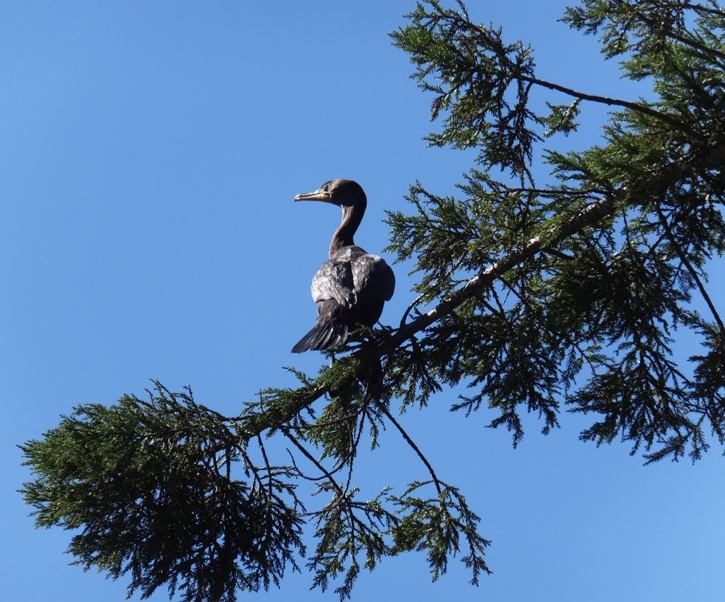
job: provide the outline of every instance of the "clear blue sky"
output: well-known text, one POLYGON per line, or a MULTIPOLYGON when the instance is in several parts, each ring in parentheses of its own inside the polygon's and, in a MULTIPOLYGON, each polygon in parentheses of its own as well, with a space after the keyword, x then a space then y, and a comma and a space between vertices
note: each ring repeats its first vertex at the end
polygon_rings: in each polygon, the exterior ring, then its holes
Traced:
MULTIPOLYGON (((68 532, 35 530, 17 490, 30 476, 15 445, 40 436, 78 403, 113 402, 124 393, 142 394, 153 377, 175 390, 191 384, 198 401, 231 416, 261 388, 292 383, 281 367, 290 365, 314 373, 324 358, 315 353, 295 357, 288 350, 315 320, 308 284, 325 255, 340 213, 326 205, 292 204, 293 197, 337 176, 355 179, 368 191, 369 209, 357 242, 378 253, 388 242, 383 210, 405 208, 406 187, 418 179, 435 192, 450 193, 471 159, 463 152, 424 148, 431 100, 415 88, 407 56, 391 46, 387 33, 401 25, 414 0, 343 2, 37 1, 0 4, 0 400, 5 411, 1 422, 0 514, 3 518, 0 571, 4 599, 26 602, 124 600, 125 584, 67 565, 68 532)), ((474 589, 457 561, 436 584, 431 584, 424 558, 414 555, 386 560, 375 573, 361 575, 353 599, 492 601, 717 600, 724 590, 725 490, 722 461, 717 449, 697 465, 664 463, 646 468, 621 445, 598 449, 578 441, 581 419, 563 415, 561 429, 544 438, 532 419, 520 449, 512 450, 508 433, 484 428, 491 416, 449 414, 456 393, 444 392, 425 410, 401 418, 445 480, 459 485, 482 519, 481 532, 494 542, 487 559, 495 573, 474 589)), ((633 85, 617 80, 616 65, 602 64, 594 43, 556 22, 566 2, 496 1, 469 3, 476 20, 501 24, 511 40, 521 38, 533 44, 541 76, 591 93, 631 94, 633 85)), ((411 453, 388 433, 383 447, 360 464, 360 484, 374 493, 390 479, 397 486, 425 475, 411 453)), ((310 575, 290 575, 281 589, 250 596, 262 600, 335 600, 334 593, 309 592, 310 575)), ((397 266, 398 289, 382 320, 394 325, 414 297, 405 266, 397 266)), ((602 112, 584 112, 583 137, 562 144, 591 145, 601 130, 602 112)), ((682 340, 682 355, 697 352, 682 340)), ((722 285, 712 292, 722 306, 722 285)))

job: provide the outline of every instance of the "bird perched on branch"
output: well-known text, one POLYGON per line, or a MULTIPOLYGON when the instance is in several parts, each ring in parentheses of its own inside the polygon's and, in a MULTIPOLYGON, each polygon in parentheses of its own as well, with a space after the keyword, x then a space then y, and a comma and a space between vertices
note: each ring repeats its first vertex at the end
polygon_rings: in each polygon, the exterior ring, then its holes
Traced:
POLYGON ((325 183, 316 191, 295 196, 295 201, 320 201, 340 206, 342 210, 342 221, 332 237, 328 260, 319 268, 313 279, 311 288, 312 296, 318 307, 318 316, 314 327, 293 347, 292 352, 299 353, 309 350, 332 350, 344 345, 350 332, 360 325, 372 327, 380 317, 385 301, 390 300, 394 292, 395 278, 392 270, 381 257, 369 254, 363 249, 355 245, 353 238, 362 220, 367 204, 366 196, 360 185, 351 180, 335 179, 325 183))

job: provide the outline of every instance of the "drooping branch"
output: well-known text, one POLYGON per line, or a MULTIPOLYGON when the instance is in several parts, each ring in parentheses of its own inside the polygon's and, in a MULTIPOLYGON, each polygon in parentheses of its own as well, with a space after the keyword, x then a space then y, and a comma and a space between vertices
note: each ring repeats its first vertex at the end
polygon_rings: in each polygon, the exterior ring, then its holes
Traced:
POLYGON ((432 466, 428 460, 417 445, 408 434, 402 426, 392 415, 387 408, 380 406, 383 413, 399 432, 408 445, 416 454, 427 469, 440 497, 442 494, 442 487, 441 482, 437 476, 432 466))
POLYGON ((701 295, 719 328, 720 332, 725 334, 725 324, 719 314, 697 271, 694 267, 681 247, 677 242, 672 230, 660 208, 656 207, 656 212, 667 238, 676 250, 678 256, 688 271, 695 283, 701 295))

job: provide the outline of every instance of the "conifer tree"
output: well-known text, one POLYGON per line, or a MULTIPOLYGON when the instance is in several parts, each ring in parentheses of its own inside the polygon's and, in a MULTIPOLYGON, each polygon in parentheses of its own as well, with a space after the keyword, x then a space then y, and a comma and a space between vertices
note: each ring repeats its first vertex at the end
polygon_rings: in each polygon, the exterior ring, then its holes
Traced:
POLYGON ((475 150, 475 162, 453 196, 439 196, 419 182, 410 187, 410 213, 389 213, 390 251, 415 265, 417 298, 393 329, 366 330, 314 378, 296 371, 297 389, 270 388, 249 401, 238 416, 223 416, 195 401, 190 389, 174 394, 159 383, 146 399, 126 395, 114 405, 82 405, 41 438, 21 446, 35 477, 22 490, 39 526, 58 526, 75 531, 69 549, 80 564, 130 578, 129 591, 149 595, 160 586, 190 602, 234 601, 240 591, 278 586, 286 571, 304 564, 312 574, 312 584, 348 598, 361 568, 373 569, 382 558, 413 550, 424 550, 434 580, 459 555, 475 583, 489 570, 484 556, 489 543, 478 530, 479 519, 459 489, 444 480, 405 430, 400 408, 424 408, 435 392, 462 384, 468 391, 453 407, 468 414, 484 409, 492 415, 491 426, 508 428, 516 445, 523 436, 521 412, 538 414, 544 434, 557 426, 561 410, 581 413, 592 420, 580 437, 597 445, 620 440, 648 461, 698 459, 712 445, 725 444, 725 326, 708 292, 708 270, 725 249, 722 205, 725 200, 725 10, 714 0, 582 0, 562 17, 572 28, 599 38, 604 58, 620 61, 622 75, 652 86, 648 100, 611 98, 538 78, 531 47, 507 40, 500 29, 472 22, 463 4, 424 0, 407 17, 407 24, 390 35, 395 45, 410 55, 418 85, 432 97, 432 115, 440 127, 427 138, 430 145, 475 150), (386 488, 372 499, 359 499, 354 461, 362 446, 375 445, 381 428, 397 431, 418 457, 427 478, 386 488), (611 109, 601 142, 583 151, 552 151, 550 141, 577 134, 577 118, 595 104, 611 109), (672 341, 675 329, 691 331, 699 341, 699 352, 684 360, 677 355, 672 341), (268 437, 284 439, 291 455, 274 456, 268 437), (550 166, 543 181, 532 172, 533 160, 550 166), (381 361, 383 374, 366 367, 381 361), (543 109, 531 99, 548 97, 543 109), (305 493, 312 481, 316 496, 305 493))

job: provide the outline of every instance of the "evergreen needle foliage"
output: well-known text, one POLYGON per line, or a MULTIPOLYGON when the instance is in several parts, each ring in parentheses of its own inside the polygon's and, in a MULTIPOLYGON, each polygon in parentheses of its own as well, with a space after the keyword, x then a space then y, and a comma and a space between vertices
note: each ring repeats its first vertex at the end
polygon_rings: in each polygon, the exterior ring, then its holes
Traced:
POLYGON ((725 151, 725 11, 713 0, 582 0, 562 17, 571 27, 600 38, 604 58, 620 60, 622 75, 651 85, 649 100, 614 99, 538 78, 531 47, 505 40, 502 30, 472 22, 463 4, 425 0, 408 15, 408 24, 392 34, 393 43, 410 55, 419 87, 432 94, 432 119, 440 119, 440 130, 427 137, 430 145, 476 149, 475 164, 459 185, 460 197, 439 196, 417 183, 410 188, 411 213, 389 213, 392 252, 414 264, 417 297, 394 330, 366 331, 314 379, 296 371, 299 388, 265 390, 236 417, 224 417, 194 401, 190 391, 171 393, 158 384, 147 401, 126 395, 114 406, 83 405, 42 438, 21 446, 35 477, 23 490, 39 524, 77 530, 69 549, 81 565, 132 578, 129 589, 148 595, 162 585, 189 602, 234 601, 238 592, 276 585, 304 556, 315 586, 325 589, 334 581, 340 598, 347 598, 362 567, 371 571, 382 558, 411 550, 425 552, 435 580, 459 554, 474 583, 489 570, 483 557, 489 542, 478 533, 478 519, 459 490, 443 481, 395 415, 409 406, 424 407, 433 393, 461 384, 469 388, 452 409, 489 414, 491 426, 510 429, 515 445, 523 438, 522 411, 539 415, 544 433, 556 427, 563 407, 593 418, 580 437, 598 444, 622 440, 649 460, 699 458, 713 443, 725 444, 725 326, 707 291, 707 269, 724 249, 725 151), (388 487, 372 498, 360 499, 353 468, 363 443, 376 447, 380 429, 396 430, 420 460, 424 476, 396 493, 388 487), (563 152, 546 144, 577 133, 577 119, 593 104, 612 108, 600 144, 583 151, 563 152), (700 340, 701 352, 683 360, 674 345, 675 330, 687 330, 700 340), (264 444, 271 435, 286 442, 290 454, 274 461, 264 444), (307 555, 301 536, 304 524, 313 526, 314 549, 307 555), (542 156, 550 168, 542 184, 531 168, 542 156), (314 496, 301 501, 301 484, 315 486, 314 496))

